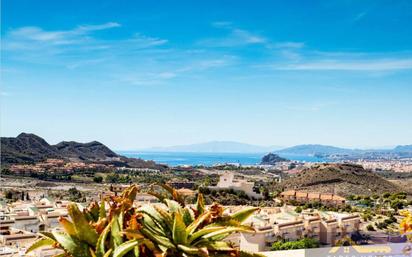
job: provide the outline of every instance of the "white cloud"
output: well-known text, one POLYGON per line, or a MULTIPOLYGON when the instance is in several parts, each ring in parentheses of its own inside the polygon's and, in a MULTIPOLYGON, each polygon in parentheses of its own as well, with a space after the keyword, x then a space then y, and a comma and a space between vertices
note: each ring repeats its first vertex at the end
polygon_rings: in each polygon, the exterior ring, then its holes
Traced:
POLYGON ((167 43, 168 41, 168 40, 151 37, 146 36, 139 33, 136 33, 132 39, 130 41, 134 43, 138 46, 143 47, 149 47, 162 45, 167 43))
POLYGON ((281 48, 298 49, 302 48, 306 45, 302 42, 295 42, 289 41, 291 42, 278 42, 270 45, 270 47, 277 48, 281 48))
POLYGON ((365 59, 343 60, 323 60, 307 61, 296 63, 286 64, 288 63, 281 63, 273 65, 272 67, 278 70, 320 70, 355 71, 380 71, 403 70, 412 69, 412 59, 411 58, 407 59, 365 59))
POLYGON ((118 27, 121 25, 113 22, 108 23, 101 24, 95 25, 85 25, 79 26, 71 30, 59 30, 51 31, 45 30, 39 27, 32 26, 28 26, 19 28, 9 31, 6 35, 5 39, 8 46, 24 46, 24 44, 41 43, 53 45, 62 45, 78 43, 84 40, 87 35, 94 31, 98 31, 118 27))
POLYGON ((357 14, 353 20, 354 21, 356 22, 364 18, 367 13, 366 11, 362 12, 361 12, 357 14))
POLYGON ((178 75, 177 74, 173 72, 149 72, 145 73, 137 73, 125 75, 123 75, 116 80, 120 81, 122 83, 129 84, 127 85, 144 86, 159 85, 164 83, 169 80, 174 78, 178 75))
POLYGON ((220 29, 228 30, 229 32, 226 37, 216 38, 210 38, 198 41, 198 44, 209 47, 230 47, 246 45, 259 44, 265 44, 267 41, 267 39, 255 33, 242 29, 234 27, 231 22, 223 21, 218 22, 213 22, 212 25, 214 27, 220 29))

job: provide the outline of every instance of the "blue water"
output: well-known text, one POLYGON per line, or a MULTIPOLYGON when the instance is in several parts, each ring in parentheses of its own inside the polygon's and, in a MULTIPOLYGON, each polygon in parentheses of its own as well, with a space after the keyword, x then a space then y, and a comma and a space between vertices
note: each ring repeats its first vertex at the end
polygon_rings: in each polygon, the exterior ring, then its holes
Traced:
MULTIPOLYGON (((239 163, 243 165, 255 165, 260 163, 261 159, 265 154, 261 153, 193 153, 183 152, 179 153, 175 152, 146 152, 124 151, 119 151, 118 153, 127 157, 140 158, 146 160, 152 160, 158 163, 165 164, 170 166, 189 165, 193 166, 198 165, 211 166, 216 164, 233 163, 239 163)), ((323 162, 326 160, 312 156, 286 155, 279 155, 282 157, 292 160, 306 162, 323 162)))

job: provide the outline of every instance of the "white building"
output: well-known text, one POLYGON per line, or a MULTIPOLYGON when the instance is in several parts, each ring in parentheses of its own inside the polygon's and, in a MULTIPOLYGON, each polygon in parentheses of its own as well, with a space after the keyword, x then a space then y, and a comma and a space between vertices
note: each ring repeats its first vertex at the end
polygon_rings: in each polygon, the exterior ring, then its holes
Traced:
POLYGON ((263 198, 263 196, 253 191, 254 186, 254 182, 250 182, 244 179, 237 179, 235 178, 235 174, 231 172, 225 172, 225 173, 221 175, 218 183, 217 186, 213 186, 209 187, 210 189, 219 190, 232 189, 235 191, 241 191, 245 193, 250 197, 252 198, 259 199, 263 198))

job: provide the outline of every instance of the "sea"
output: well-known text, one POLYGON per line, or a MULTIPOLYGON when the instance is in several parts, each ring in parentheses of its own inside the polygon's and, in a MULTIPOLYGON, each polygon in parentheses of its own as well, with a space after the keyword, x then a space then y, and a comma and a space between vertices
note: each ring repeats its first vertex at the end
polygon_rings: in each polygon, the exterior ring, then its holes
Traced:
MULTIPOLYGON (((187 165, 194 166, 200 165, 207 166, 211 166, 219 164, 227 164, 256 165, 260 163, 261 159, 266 153, 201 153, 179 152, 151 152, 129 151, 117 151, 118 154, 134 158, 140 158, 144 160, 151 160, 161 164, 166 164, 171 167, 187 165)), ((279 154, 279 156, 291 160, 303 162, 324 162, 328 160, 314 156, 288 155, 279 154)))

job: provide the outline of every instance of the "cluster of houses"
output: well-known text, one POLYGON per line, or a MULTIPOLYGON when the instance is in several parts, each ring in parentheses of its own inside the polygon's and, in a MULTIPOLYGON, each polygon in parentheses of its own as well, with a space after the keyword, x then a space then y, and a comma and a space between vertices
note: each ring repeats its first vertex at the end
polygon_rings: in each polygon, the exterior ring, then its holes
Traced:
POLYGON ((27 176, 34 174, 39 174, 47 172, 49 174, 72 174, 79 171, 106 171, 114 169, 114 165, 110 165, 95 163, 73 162, 68 162, 64 160, 60 159, 48 159, 43 162, 39 162, 35 164, 19 164, 11 165, 9 169, 12 173, 16 175, 27 176))
MULTIPOLYGON (((50 231, 59 227, 58 219, 62 216, 67 218, 67 213, 66 209, 67 201, 53 201, 48 198, 43 198, 36 202, 26 201, 18 201, 10 204, 0 203, 0 244, 3 246, 2 250, 4 254, 15 254, 29 245, 37 238, 37 232, 44 231, 50 231)), ((58 250, 49 248, 45 248, 35 252, 34 255, 40 257, 52 256, 58 253, 58 250)))

